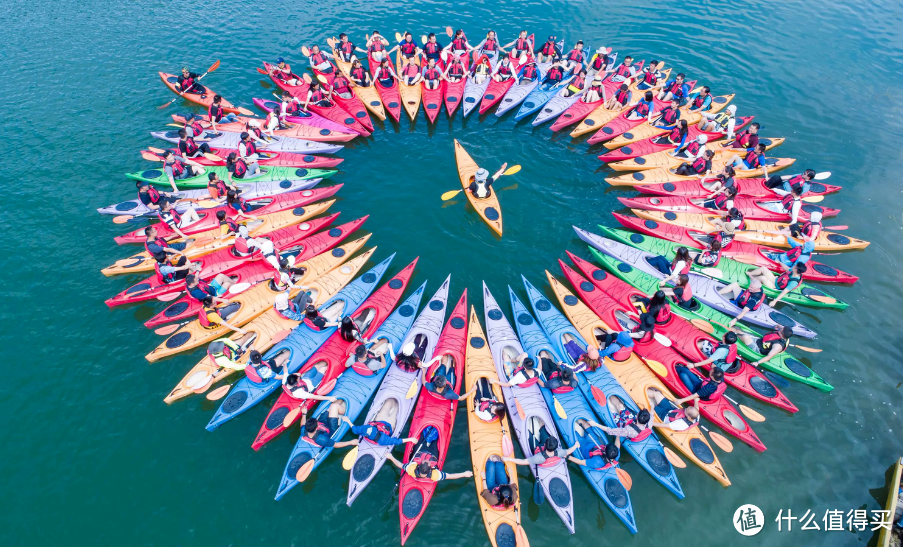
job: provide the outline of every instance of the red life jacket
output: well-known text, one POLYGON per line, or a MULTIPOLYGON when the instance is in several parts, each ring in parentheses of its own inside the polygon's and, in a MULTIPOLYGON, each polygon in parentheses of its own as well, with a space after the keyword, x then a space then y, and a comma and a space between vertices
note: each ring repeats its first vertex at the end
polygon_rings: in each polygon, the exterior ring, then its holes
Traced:
POLYGON ((455 77, 459 78, 463 77, 464 73, 464 68, 462 64, 458 59, 452 62, 448 71, 448 77, 455 77))
POLYGON ((339 49, 347 56, 353 55, 355 48, 353 44, 349 41, 340 43, 339 49))
POLYGON ((324 433, 329 437, 330 433, 329 429, 324 425, 318 422, 317 425, 317 430, 313 437, 308 436, 307 432, 302 436, 303 440, 316 447, 321 448, 321 446, 315 440, 318 433, 324 433))
POLYGON ((654 86, 658 80, 657 72, 651 69, 647 69, 644 71, 643 82, 650 86, 654 86))
POLYGON ((605 450, 597 445, 595 448, 589 451, 589 457, 599 456, 603 458, 603 460, 607 461, 606 465, 600 468, 592 468, 598 470, 605 470, 618 465, 618 460, 605 460, 605 450))
POLYGON ((579 62, 583 60, 583 55, 581 51, 578 51, 576 48, 572 50, 567 54, 567 60, 575 62, 579 62))
POLYGON ((809 182, 801 175, 795 175, 788 180, 789 184, 794 191, 799 191, 801 192, 804 186, 804 184, 809 182))
POLYGON ((613 353, 610 357, 613 361, 622 362, 627 360, 630 356, 632 352, 633 347, 622 346, 620 349, 613 353))
MULTIPOLYGON (((174 208, 167 211, 177 228, 181 225, 181 216, 174 208)), ((163 223, 170 224, 166 220, 163 213, 158 212, 158 217, 163 223)))
POLYGON ((666 302, 656 310, 655 316, 655 320, 657 324, 664 324, 670 321, 672 315, 670 305, 666 302))
POLYGON ((258 153, 254 140, 250 139, 248 141, 243 143, 245 146, 245 157, 250 156, 258 153))
POLYGON ((698 157, 691 165, 692 169, 698 174, 702 174, 708 171, 710 166, 710 162, 704 157, 698 157))
POLYGON ((577 75, 571 82, 570 85, 576 88, 581 89, 582 89, 585 83, 585 77, 577 75))
MULTIPOLYGON (((561 385, 560 387, 550 390, 554 393, 568 393, 573 391, 574 389, 573 385, 561 385)), ((556 371, 549 374, 549 380, 560 377, 560 372, 556 371)))
MULTIPOLYGON (((615 95, 615 99, 619 104, 623 106, 627 104, 631 98, 631 94, 629 90, 618 90, 615 95)), ((648 111, 647 114, 648 116, 648 111)))
POLYGON ((312 66, 316 66, 321 64, 327 61, 326 57, 321 51, 316 53, 312 53, 309 59, 312 66))
MULTIPOLYGON (((636 342, 641 343, 646 343, 651 342, 654 338, 654 331, 644 331, 642 337, 636 342)), ((639 325, 633 329, 632 333, 633 332, 639 332, 639 325)))
POLYGON ((698 154, 700 150, 702 145, 697 141, 693 139, 685 148, 687 154, 694 156, 698 154))
POLYGON ((209 321, 208 316, 211 313, 218 314, 217 309, 212 309, 202 308, 198 314, 198 321, 201 326, 205 328, 216 327, 219 325, 209 321))
POLYGON ((725 210, 726 205, 729 200, 728 194, 722 192, 717 195, 714 198, 715 207, 720 210, 725 210))
MULTIPOLYGON (((391 431, 386 427, 385 423, 378 421, 374 421, 365 425, 376 427, 379 432, 386 436, 391 437, 392 435, 391 431)), ((368 437, 364 435, 364 439, 373 444, 378 444, 377 442, 372 440, 368 437)))
POLYGON ((405 41, 400 45, 400 49, 402 54, 410 56, 416 52, 417 46, 413 41, 409 42, 405 41))
MULTIPOLYGON (((427 42, 424 46, 424 52, 429 55, 434 55, 439 53, 440 48, 438 43, 427 42)), ((460 48, 463 49, 465 48, 460 48)))
POLYGON ((637 104, 633 109, 635 113, 642 117, 647 117, 650 111, 650 104, 644 100, 640 100, 637 104))
MULTIPOLYGON (((668 106, 660 112, 661 119, 670 125, 676 123, 679 118, 679 111, 675 109, 670 106, 668 106)), ((678 130, 678 140, 679 138, 679 128, 674 128, 678 130)), ((672 141, 674 140, 672 137, 672 141)))
POLYGON ((531 80, 535 78, 537 74, 537 70, 535 64, 528 64, 523 68, 522 77, 526 79, 531 79, 531 80))
POLYGON ((211 104, 208 110, 208 114, 211 120, 217 120, 221 119, 224 115, 224 110, 222 106, 211 103, 211 104))
POLYGON ((681 141, 682 135, 681 128, 675 126, 668 134, 667 139, 673 144, 677 144, 681 141))
POLYGON ((814 223, 810 221, 806 221, 799 230, 801 234, 811 238, 817 236, 820 231, 821 227, 821 223, 814 223))
POLYGON ((666 92, 670 93, 675 97, 681 97, 683 94, 683 83, 679 83, 675 81, 667 88, 666 92))
POLYGON ((193 155, 199 148, 192 137, 186 137, 185 141, 183 141, 185 144, 185 153, 188 155, 193 155))
POLYGON ((728 354, 723 361, 727 366, 723 367, 718 367, 724 369, 729 369, 733 365, 737 358, 737 347, 736 343, 728 345, 721 342, 715 349, 716 350, 723 348, 728 349, 728 354))
MULTIPOLYGON (((203 280, 198 277, 197 288, 211 296, 216 296, 216 292, 208 282, 203 280)), ((189 290, 189 296, 191 293, 189 290)))
POLYGON ((438 465, 438 459, 430 452, 425 450, 418 453, 409 463, 414 463, 419 466, 421 463, 426 462, 430 463, 432 468, 436 468, 438 465))
POLYGON ((626 77, 630 76, 630 66, 626 64, 621 64, 616 71, 616 75, 627 78, 626 77))
POLYGON ((490 52, 498 50, 498 44, 496 40, 490 39, 486 39, 482 47, 483 51, 490 51, 490 52))
POLYGON ((179 160, 174 160, 173 163, 169 164, 173 172, 173 175, 180 177, 184 172, 186 168, 179 160))
POLYGON ((551 41, 547 41, 543 46, 541 52, 545 55, 553 55, 557 52, 555 43, 551 41))
POLYGON ((501 76, 510 76, 512 73, 511 66, 510 62, 508 63, 501 63, 498 65, 497 74, 501 76))
POLYGON ((356 67, 351 70, 351 77, 356 80, 361 81, 365 81, 365 71, 362 65, 361 67, 356 67))
POLYGON ((466 37, 461 37, 455 38, 452 42, 453 49, 457 51, 464 51, 466 48, 466 37))
POLYGON ((551 81, 559 81, 562 77, 562 72, 559 66, 554 66, 548 71, 547 76, 551 81))
MULTIPOLYGON (((484 412, 488 410, 492 403, 492 401, 481 401, 479 404, 479 411, 484 412)), ((500 420, 496 414, 492 413, 491 416, 493 417, 489 421, 491 422, 500 420)))
MULTIPOLYGON (((705 402, 709 402, 710 403, 718 400, 723 394, 726 390, 727 386, 725 381, 719 382, 715 392, 711 395, 708 398, 705 402)), ((704 380, 704 385, 712 383, 712 381, 708 380, 704 380)))
MULTIPOLYGON (((689 274, 690 270, 690 264, 686 262, 685 262, 683 267, 679 273, 682 274, 689 274)), ((672 273, 677 264, 678 261, 676 257, 672 260, 671 267, 672 273)))
POLYGON ((424 72, 424 79, 431 81, 434 81, 439 79, 441 73, 438 68, 435 67, 431 68, 427 67, 424 72))
POLYGON ((702 252, 700 262, 701 264, 705 264, 709 267, 715 267, 720 261, 722 254, 721 249, 716 252, 710 249, 702 252), (714 260, 710 259, 712 258, 714 252, 714 260))
POLYGON ((697 95, 693 102, 693 106, 694 108, 698 108, 702 107, 705 102, 705 98, 709 96, 704 97, 700 94, 697 94, 697 95))
POLYGON ((751 136, 748 130, 745 130, 740 132, 735 135, 735 143, 739 144, 742 148, 748 148, 751 138, 751 136))
POLYGON ((525 38, 521 38, 519 37, 516 41, 515 45, 515 49, 520 51, 527 50, 529 47, 529 41, 525 38))
POLYGON ((236 237, 233 245, 235 252, 242 256, 248 256, 251 252, 246 239, 242 237, 236 237))
POLYGON ((148 195, 153 205, 154 204, 158 204, 162 197, 158 190, 152 185, 148 185, 148 195))
POLYGON ((786 194, 781 200, 781 204, 786 213, 790 213, 794 205, 798 200, 793 194, 786 194))
POLYGON ((172 282, 175 278, 175 272, 170 274, 164 275, 160 272, 160 265, 159 261, 154 263, 155 272, 158 278, 162 283, 167 284, 172 282))
POLYGON ((189 76, 190 77, 184 77, 181 84, 181 88, 184 90, 188 90, 192 88, 194 86, 195 82, 195 81, 193 77, 189 76))
MULTIPOLYGON (((525 381, 517 385, 517 387, 528 387, 533 385, 537 383, 539 379, 539 375, 538 374, 532 378, 529 378, 525 381)), ((511 377, 517 376, 517 374, 526 370, 524 367, 521 366, 516 368, 512 372, 511 377)), ((526 377, 526 374, 523 375, 526 377)))
POLYGON ((697 426, 698 420, 694 421, 690 420, 687 416, 685 411, 683 408, 679 408, 669 411, 666 415, 666 422, 669 423, 674 422, 678 420, 684 420, 692 427, 697 426))
POLYGON ((157 254, 152 253, 149 249, 149 243, 154 243, 164 248, 170 247, 167 242, 163 237, 158 236, 151 242, 145 241, 145 248, 148 253, 149 254, 159 261, 163 260, 166 256, 165 252, 157 254), (157 257, 161 254, 162 256, 157 257))
POLYGON ((413 63, 408 63, 410 64, 406 64, 402 70, 400 75, 404 77, 412 77, 419 73, 419 67, 413 63))
POLYGON ((801 276, 791 276, 790 270, 786 271, 776 278, 775 283, 775 288, 782 291, 790 284, 791 280, 795 281, 797 287, 801 281, 801 276))
POLYGON ((770 350, 771 346, 778 343, 781 347, 781 352, 784 352, 787 348, 788 342, 782 338, 780 334, 776 332, 772 332, 763 336, 760 341, 761 345, 766 348, 770 350))
POLYGON ((204 133, 204 129, 200 123, 197 119, 193 119, 192 121, 186 124, 185 128, 188 132, 190 136, 198 136, 204 133))
POLYGON ((224 196, 228 193, 228 189, 223 180, 218 180, 214 182, 208 182, 208 191, 214 199, 224 196))
POLYGON ((334 79, 332 83, 335 92, 342 94, 350 93, 350 88, 349 83, 343 75, 339 74, 334 79))
POLYGON ((759 154, 755 151, 750 151, 745 158, 745 162, 750 169, 754 169, 760 167, 762 163, 763 156, 759 154))
POLYGON ((314 104, 318 103, 327 97, 320 87, 309 91, 309 102, 314 104))
POLYGON ((682 299, 679 299, 676 294, 672 297, 676 303, 687 302, 691 301, 693 296, 691 288, 689 282, 687 284, 681 287, 683 291, 682 294, 682 299))
MULTIPOLYGON (((551 467, 555 465, 561 461, 561 458, 557 456, 553 456, 551 457, 547 457, 543 463, 538 464, 538 467, 542 467, 546 468, 551 467)), ((543 447, 537 447, 534 452, 535 454, 543 453, 544 457, 545 455, 543 447)))
POLYGON ((747 304, 751 303, 754 305, 749 309, 752 311, 758 310, 765 299, 764 291, 759 292, 757 297, 748 289, 745 289, 738 297, 735 302, 738 307, 742 308, 747 307, 747 304))
POLYGON ((624 424, 620 427, 629 427, 637 431, 637 435, 634 437, 628 440, 632 442, 641 442, 650 436, 652 432, 652 428, 648 426, 642 429, 636 422, 636 416, 632 411, 625 409, 620 412, 617 416, 618 422, 624 424))
POLYGON ((372 52, 379 52, 384 50, 384 46, 381 40, 379 39, 374 39, 371 43, 368 49, 372 52))
POLYGON ((239 158, 234 164, 234 177, 241 178, 247 173, 248 169, 247 165, 243 159, 239 158))

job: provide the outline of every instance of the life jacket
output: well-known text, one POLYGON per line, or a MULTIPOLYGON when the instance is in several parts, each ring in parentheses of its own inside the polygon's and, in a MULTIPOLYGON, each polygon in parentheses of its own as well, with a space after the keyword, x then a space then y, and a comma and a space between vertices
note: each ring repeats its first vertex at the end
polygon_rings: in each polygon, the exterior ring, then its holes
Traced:
MULTIPOLYGON (((424 52, 428 55, 434 55, 439 54, 440 48, 438 43, 427 42, 424 46, 424 52)), ((465 48, 460 48, 463 49, 465 48)))
POLYGON ((491 39, 486 39, 482 47, 482 50, 492 52, 498 50, 498 41, 491 39))
POLYGON ((234 177, 241 178, 247 173, 248 169, 247 165, 243 159, 239 158, 234 164, 234 177))
MULTIPOLYGON (((482 412, 487 412, 493 401, 480 401, 478 410, 482 412)), ((494 413, 490 413, 491 418, 488 422, 498 421, 499 417, 494 413)))
POLYGON ((185 153, 188 155, 193 155, 199 148, 192 137, 185 137, 187 138, 183 141, 185 146, 185 153))
POLYGON ((317 431, 315 432, 313 437, 309 436, 306 431, 304 435, 302 436, 303 440, 312 445, 319 448, 323 448, 315 440, 319 433, 324 433, 328 436, 330 436, 330 432, 328 428, 324 425, 318 421, 317 426, 317 431))
POLYGON ((702 252, 699 259, 700 263, 709 267, 715 267, 720 261, 722 254, 721 250, 715 251, 709 249, 702 252), (714 259, 710 258, 714 255, 714 259))
POLYGON ((245 157, 257 154, 258 151, 252 139, 247 140, 249 141, 241 143, 245 145, 245 157))
POLYGON ((618 68, 615 73, 618 76, 624 77, 625 78, 629 76, 630 76, 630 66, 626 64, 621 64, 618 68))
POLYGON ((682 137, 682 132, 680 127, 675 126, 668 134, 667 139, 673 144, 678 144, 682 137))
POLYGON ((695 108, 699 108, 703 106, 705 102, 705 99, 709 97, 708 95, 704 97, 700 94, 697 94, 697 95, 693 102, 693 107, 695 108))
MULTIPOLYGON (((574 390, 573 384, 564 385, 563 383, 560 387, 550 390, 554 393, 568 393, 574 390)), ((560 377, 560 372, 556 371, 549 374, 549 380, 560 377)))
POLYGON ((384 50, 384 46, 381 40, 380 39, 376 39, 371 42, 369 49, 372 52, 379 52, 384 50))
POLYGON ((632 442, 641 442, 650 436, 652 432, 652 428, 648 426, 642 429, 636 421, 636 416, 630 409, 624 409, 617 414, 616 419, 620 427, 628 427, 635 430, 638 434, 636 436, 628 440, 632 442))
POLYGON ((359 81, 365 81, 365 71, 363 66, 359 66, 352 69, 350 74, 353 79, 359 81))
POLYGON ((731 118, 730 113, 726 112, 721 112, 717 114, 712 120, 714 123, 722 128, 726 128, 728 122, 731 118))
POLYGON ((529 41, 525 38, 519 38, 515 41, 515 49, 519 51, 523 51, 529 49, 529 41))
POLYGON ((776 278, 775 283, 775 288, 782 291, 786 288, 794 281, 794 286, 798 286, 802 280, 801 276, 791 275, 791 271, 786 271, 776 278))
POLYGON ((589 457, 600 456, 603 460, 607 462, 603 467, 593 469, 600 470, 605 470, 618 465, 618 460, 607 460, 605 457, 605 450, 597 445, 596 447, 589 451, 589 457))
POLYGON ((745 230, 747 227, 744 219, 744 215, 740 212, 739 215, 737 219, 733 219, 732 218, 732 222, 736 220, 738 221, 738 225, 736 227, 737 230, 745 230))
MULTIPOLYGON (((145 241, 145 248, 149 255, 150 254, 159 262, 165 260, 167 253, 162 251, 156 254, 152 253, 149 249, 149 242, 145 241)), ((167 240, 162 237, 157 236, 152 242, 164 248, 168 247, 167 240)))
MULTIPOLYGON (((727 386, 726 382, 721 381, 716 388, 716 390, 713 394, 709 395, 707 400, 704 401, 708 402, 713 402, 719 399, 723 394, 726 390, 727 386)), ((707 385, 713 383, 712 381, 705 379, 703 385, 707 385)))
POLYGON ((176 227, 180 227, 181 223, 181 216, 174 208, 165 213, 158 213, 158 218, 163 222, 169 225, 166 215, 169 215, 169 217, 175 225, 176 227))
POLYGON ((296 112, 300 109, 300 104, 291 100, 281 102, 285 112, 288 116, 296 112))
POLYGON ((198 313, 198 321, 201 326, 205 328, 217 327, 219 324, 213 323, 209 320, 209 314, 214 314, 218 315, 218 311, 214 308, 202 308, 198 313))
MULTIPOLYGON (((533 385, 537 383, 539 379, 539 374, 537 373, 533 378, 529 378, 525 381, 517 385, 517 387, 528 387, 533 385)), ((515 376, 519 373, 524 372, 524 376, 526 377, 525 368, 526 367, 520 366, 515 368, 512 372, 511 377, 515 376)))
POLYGON ((701 150, 702 146, 698 141, 694 140, 687 145, 684 149, 688 155, 696 156, 699 152, 701 150))
POLYGON ((682 299, 679 299, 676 294, 672 298, 676 303, 687 302, 691 301, 693 296, 692 290, 689 283, 681 287, 683 291, 682 294, 682 299))
POLYGON ((729 200, 728 194, 722 192, 717 195, 713 199, 716 209, 725 210, 726 205, 729 200))
POLYGON ((585 83, 585 77, 583 76, 578 75, 571 81, 570 86, 576 89, 582 89, 585 83))
MULTIPOLYGON (((660 111, 660 115, 662 120, 669 125, 675 124, 679 120, 680 114, 678 110, 669 106, 660 111)), ((678 130, 679 135, 679 127, 678 130)))
POLYGON ((679 83, 675 80, 665 91, 671 93, 675 97, 682 97, 683 93, 683 83, 679 83))
MULTIPOLYGON (((381 434, 391 437, 392 433, 385 423, 381 421, 370 422, 365 425, 375 427, 381 434)), ((363 438, 373 444, 378 444, 378 442, 373 440, 366 436, 363 438)))
POLYGON ((349 83, 345 77, 340 74, 333 79, 332 85, 335 91, 340 94, 345 94, 351 92, 350 88, 349 83))
MULTIPOLYGON (((622 105, 626 105, 630 100, 631 94, 629 90, 618 90, 615 94, 615 101, 622 105)), ((648 116, 648 111, 647 114, 648 116)))
POLYGON ((783 339, 779 333, 775 332, 771 332, 763 336, 760 340, 759 346, 764 350, 764 354, 767 355, 772 347, 776 344, 781 347, 780 353, 784 353, 789 345, 787 341, 783 339))
POLYGON ((689 427, 694 427, 698 425, 698 420, 692 421, 688 418, 684 409, 682 408, 678 408, 670 411, 666 414, 665 419, 666 423, 671 423, 680 420, 686 421, 689 425, 689 427))
POLYGON ((208 114, 211 120, 220 120, 224 115, 224 110, 221 104, 216 106, 212 102, 208 110, 208 114))
POLYGON ((579 62, 583 60, 583 55, 581 51, 579 51, 575 48, 568 53, 566 58, 570 61, 575 62, 579 62))
MULTIPOLYGON (((227 367, 241 357, 242 352, 240 346, 230 339, 226 338, 217 341, 222 343, 221 349, 213 351, 208 350, 208 357, 219 367, 227 367)), ((214 343, 209 346, 214 348, 214 343)))
MULTIPOLYGON (((686 262, 685 262, 683 267, 679 273, 682 274, 689 274, 690 270, 690 264, 686 262)), ((671 266, 672 273, 678 262, 676 255, 675 257, 672 261, 671 266)))
POLYGON ((173 163, 169 164, 169 165, 173 172, 173 175, 179 177, 183 174, 186 168, 185 165, 178 160, 174 160, 173 163))
POLYGON ((261 128, 257 127, 253 127, 249 124, 246 124, 246 131, 251 134, 256 136, 258 138, 263 138, 263 134, 261 128))
POLYGON ((355 46, 349 41, 343 42, 339 45, 339 49, 347 56, 351 56, 354 52, 355 46))
POLYGON ((155 262, 154 265, 155 271, 157 275, 162 282, 166 284, 173 282, 175 279, 175 272, 165 275, 160 272, 160 262, 155 262))
POLYGON ((194 86, 195 82, 194 78, 191 76, 187 76, 189 77, 183 77, 181 84, 183 91, 191 89, 194 86))
POLYGON ((621 362, 626 361, 630 356, 632 352, 633 348, 626 346, 622 346, 622 347, 609 356, 611 360, 621 362))
POLYGON ((214 199, 224 196, 228 193, 228 188, 223 180, 218 180, 214 182, 209 182, 207 187, 210 194, 214 199))
MULTIPOLYGON (((542 467, 546 468, 551 467, 555 465, 561 461, 561 458, 557 456, 553 456, 551 457, 547 457, 543 463, 538 464, 538 467, 542 467)), ((543 447, 537 447, 534 452, 534 454, 542 453, 545 457, 544 449, 543 447)))
POLYGON ((640 100, 637 104, 633 109, 635 113, 642 117, 647 117, 650 111, 651 103, 644 101, 646 100, 640 100))
POLYGON ((418 66, 412 63, 409 63, 404 66, 400 73, 400 76, 412 78, 419 73, 420 70, 418 66))
POLYGON ((722 343, 715 347, 715 351, 722 348, 728 349, 728 354, 723 360, 719 360, 713 363, 714 364, 725 370, 729 369, 735 362, 737 358, 737 347, 736 343, 729 345, 722 343), (723 363, 727 366, 721 366, 720 363, 723 363))
POLYGON ((802 192, 804 185, 809 183, 808 182, 803 175, 796 175, 787 180, 792 190, 802 192))
POLYGON ((804 253, 802 245, 791 249, 785 253, 789 260, 793 263, 797 262, 804 254, 809 257, 810 253, 804 253))
POLYGON ((657 71, 648 68, 644 71, 643 82, 650 86, 654 86, 657 83, 658 79, 657 71))
POLYGON ((672 315, 671 311, 670 306, 666 301, 662 306, 658 307, 655 313, 655 322, 658 324, 664 324, 670 321, 672 315))
POLYGON ((748 306, 746 305, 752 303, 751 312, 759 309, 765 298, 764 290, 754 295, 749 289, 745 289, 738 297, 735 302, 738 307, 743 308, 748 306))
POLYGON ((196 118, 191 121, 185 124, 185 129, 189 132, 189 136, 195 137, 204 133, 204 129, 200 123, 196 118))
POLYGON ((710 162, 704 157, 698 157, 691 165, 692 169, 698 174, 702 174, 708 171, 710 166, 710 162))
MULTIPOLYGON (((264 120, 263 126, 270 129, 271 127, 275 129, 277 128, 281 128, 282 125, 279 120, 279 113, 274 109, 268 113, 264 120), (275 121, 275 125, 271 122, 275 121)), ((256 153, 256 147, 255 150, 256 153)))
POLYGON ((279 291, 283 291, 289 288, 288 281, 281 271, 274 271, 272 278, 272 284, 275 289, 279 291))
POLYGON ((501 63, 498 65, 497 74, 501 76, 510 76, 512 73, 512 67, 510 62, 505 63, 501 63))
POLYGON ((327 61, 326 57, 323 53, 318 51, 317 53, 312 53, 309 59, 312 66, 316 66, 321 64, 327 61))
POLYGON ((233 246, 235 253, 239 256, 247 256, 251 254, 251 250, 248 245, 247 239, 240 237, 236 237, 233 246))
POLYGON ((448 71, 448 76, 460 78, 464 76, 464 69, 463 64, 458 60, 454 60, 451 64, 448 71))
POLYGON ((309 91, 309 102, 314 104, 318 103, 326 98, 325 94, 319 87, 309 91))
POLYGON ((537 70, 535 65, 531 63, 527 65, 523 68, 522 77, 530 80, 534 79, 537 75, 537 70))
POLYGON ((788 213, 792 212, 792 209, 795 203, 796 203, 800 200, 792 194, 786 194, 781 200, 781 204, 784 210, 788 213))
POLYGON ((547 41, 543 46, 541 52, 545 55, 553 55, 557 52, 555 43, 551 41, 547 41))
POLYGON ((751 140, 752 135, 750 134, 748 130, 745 130, 740 132, 735 135, 735 143, 739 144, 742 148, 748 148, 751 140))
MULTIPOLYGON (((654 331, 643 331, 643 337, 636 342, 641 343, 647 343, 651 342, 654 338, 654 331)), ((636 326, 632 332, 640 332, 639 327, 640 326, 636 326)))
MULTIPOLYGON (((212 296, 216 296, 216 292, 210 284, 202 279, 198 278, 198 283, 196 287, 199 290, 204 293, 205 297, 207 295, 212 296)), ((203 302, 203 298, 199 299, 195 297, 199 302, 203 302)), ((194 296, 190 290, 188 292, 189 295, 194 296)))
POLYGON ((810 238, 818 235, 822 226, 821 223, 814 223, 810 221, 806 221, 800 228, 800 234, 810 238))
POLYGON ((466 48, 466 38, 462 36, 462 37, 455 38, 452 42, 453 49, 457 51, 464 51, 466 48))
POLYGON ((562 72, 561 68, 557 66, 552 66, 554 67, 550 68, 547 74, 547 78, 552 81, 556 82, 562 80, 562 72))
POLYGON ((441 73, 439 69, 436 67, 431 68, 427 67, 424 72, 424 79, 430 81, 434 81, 439 79, 441 73))
POLYGON ((436 468, 438 464, 438 460, 435 455, 428 451, 423 450, 413 457, 409 463, 415 463, 418 467, 421 463, 426 462, 430 463, 432 468, 436 468))
POLYGON ((417 46, 413 41, 409 42, 407 41, 403 41, 400 46, 400 49, 403 55, 412 56, 416 52, 417 46))
POLYGON ((763 160, 763 156, 755 151, 750 151, 746 156, 744 161, 750 169, 755 169, 761 166, 763 160))
POLYGON ((158 190, 152 185, 148 185, 148 195, 150 199, 152 204, 158 204, 162 197, 158 190))

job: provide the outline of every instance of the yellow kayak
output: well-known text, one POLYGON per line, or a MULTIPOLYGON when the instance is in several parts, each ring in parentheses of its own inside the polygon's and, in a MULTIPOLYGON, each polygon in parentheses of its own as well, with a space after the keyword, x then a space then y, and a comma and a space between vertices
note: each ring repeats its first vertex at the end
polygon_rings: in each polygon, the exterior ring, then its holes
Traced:
MULTIPOLYGON (((421 103, 422 87, 419 81, 414 85, 410 86, 405 84, 401 75, 401 70, 404 64, 402 52, 401 54, 400 48, 397 52, 397 59, 396 68, 398 76, 398 86, 403 106, 412 121, 416 118, 421 103)), ((420 56, 417 55, 409 61, 419 68, 421 63, 420 56)))
MULTIPOLYGON (((894 520, 895 513, 897 508, 901 477, 901 473, 903 473, 903 457, 896 462, 894 467, 894 471, 891 482, 888 486, 888 496, 885 508, 888 512, 887 519, 894 520)), ((882 527, 880 531, 878 540, 877 547, 887 547, 889 546, 892 533, 890 529, 882 527)))
MULTIPOLYGON (((669 182, 688 180, 699 180, 699 175, 686 176, 674 174, 675 168, 657 168, 646 171, 630 173, 605 179, 611 186, 639 186, 649 184, 661 184, 669 182)), ((767 167, 769 175, 793 165, 796 160, 792 158, 768 158, 769 163, 767 167)), ((764 171, 760 168, 751 170, 737 169, 734 178, 741 179, 764 177, 764 171)), ((712 163, 712 172, 716 174, 721 172, 727 160, 716 158, 712 163)))
MULTIPOLYGON (((681 164, 690 160, 672 155, 673 150, 666 150, 622 161, 607 163, 606 166, 616 171, 643 171, 661 168, 676 168, 681 164)), ((729 144, 727 140, 722 140, 707 144, 707 148, 716 153, 713 164, 721 159, 727 160, 734 154, 744 155, 746 149, 740 149, 725 147, 729 144)), ((766 145, 766 151, 784 143, 785 138, 775 138, 773 139, 760 139, 761 143, 766 145)))
POLYGON ((358 86, 350 77, 352 63, 343 61, 339 55, 335 55, 334 61, 338 68, 349 80, 349 82, 355 93, 369 111, 381 120, 386 120, 386 113, 380 97, 376 88, 372 85, 368 87, 358 86))
MULTIPOLYGON (((679 213, 630 209, 636 216, 645 219, 708 232, 712 232, 718 229, 712 222, 721 216, 696 213, 679 213)), ((789 247, 787 236, 770 233, 788 227, 788 223, 782 223, 766 221, 746 220, 747 230, 736 232, 735 239, 739 241, 746 241, 770 247, 789 247)), ((815 241, 815 251, 837 251, 865 249, 871 242, 843 235, 839 233, 822 230, 815 241)), ((796 238, 797 243, 803 243, 796 238)))
MULTIPOLYGON (((501 420, 486 422, 474 413, 476 393, 472 393, 467 399, 466 403, 471 454, 476 491, 481 513, 492 547, 503 546, 529 547, 520 525, 520 498, 522 493, 518 487, 518 500, 513 506, 506 509, 491 506, 480 494, 485 487, 485 466, 490 456, 503 456, 503 438, 507 436, 506 444, 513 442, 508 424, 507 416, 501 420)), ((480 379, 498 382, 498 377, 489 346, 478 318, 475 309, 471 306, 465 361, 465 391, 470 391, 480 379)), ((512 483, 517 484, 517 470, 515 464, 508 462, 505 466, 507 474, 512 483)), ((505 403, 501 388, 491 385, 493 396, 498 402, 505 403)))
MULTIPOLYGON (((610 110, 606 109, 604 104, 599 106, 578 125, 570 134, 571 137, 576 137, 599 129, 619 115, 631 109, 633 106, 627 106, 622 109, 610 110)), ((639 91, 637 87, 641 80, 639 79, 629 86, 629 90, 633 93, 632 100, 640 99, 645 91, 639 91)), ((672 69, 669 68, 664 71, 663 80, 667 81, 670 75, 672 69)))
POLYGON ((455 140, 455 155, 459 176, 467 198, 477 212, 490 227, 499 235, 503 233, 501 210, 496 191, 493 191, 489 197, 481 199, 474 196, 467 190, 477 170, 478 166, 457 140, 455 140))
MULTIPOLYGON (((614 149, 670 131, 668 130, 655 127, 647 123, 643 123, 627 132, 603 144, 606 148, 614 149)), ((705 113, 716 113, 724 109, 734 98, 736 94, 727 94, 729 95, 713 96, 712 107, 705 113)), ((697 112, 687 112, 687 106, 681 107, 681 119, 685 119, 690 126, 698 124, 701 119, 701 114, 697 112)))

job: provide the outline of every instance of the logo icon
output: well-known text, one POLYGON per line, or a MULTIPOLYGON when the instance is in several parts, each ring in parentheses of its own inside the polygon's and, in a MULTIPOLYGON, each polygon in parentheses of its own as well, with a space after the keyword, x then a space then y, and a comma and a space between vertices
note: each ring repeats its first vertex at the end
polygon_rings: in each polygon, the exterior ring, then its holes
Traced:
POLYGON ((764 526, 765 519, 764 514, 756 505, 750 504, 744 504, 737 509, 733 516, 733 520, 734 526, 738 533, 745 536, 752 536, 758 534, 764 526))

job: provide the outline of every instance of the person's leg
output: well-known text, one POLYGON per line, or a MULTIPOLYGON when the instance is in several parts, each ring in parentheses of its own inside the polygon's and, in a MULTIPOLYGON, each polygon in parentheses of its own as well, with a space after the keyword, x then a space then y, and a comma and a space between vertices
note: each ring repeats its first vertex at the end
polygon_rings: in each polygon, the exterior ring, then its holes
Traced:
POLYGON ((559 372, 559 367, 555 363, 550 360, 543 360, 541 365, 543 375, 548 379, 553 372, 559 372))
POLYGON ((180 228, 185 228, 196 222, 197 222, 201 219, 198 214, 193 205, 188 205, 184 212, 181 213, 181 217, 180 228))
POLYGON ((696 174, 692 171, 687 163, 683 163, 675 169, 675 174, 682 176, 692 176, 696 174))
POLYGON ((671 275, 671 262, 666 258, 660 255, 658 255, 647 259, 647 262, 658 270, 665 275, 671 275))
POLYGON ((768 269, 763 267, 759 267, 747 273, 751 281, 752 280, 757 279, 763 286, 774 288, 775 286, 776 276, 768 269))
POLYGON ((489 460, 486 464, 486 485, 487 489, 491 490, 507 482, 507 478, 504 463, 500 461, 489 460))
POLYGON ((216 274, 215 280, 223 289, 227 290, 236 283, 232 278, 225 274, 216 274))
POLYGON ((702 381, 686 367, 681 366, 677 366, 676 370, 681 381, 688 390, 692 393, 698 391, 702 384, 702 381))
POLYGON ((260 170, 259 166, 255 161, 254 163, 250 163, 248 166, 248 171, 246 175, 245 174, 245 178, 249 177, 253 177, 259 174, 260 170))
POLYGON ((718 294, 725 295, 731 294, 731 300, 737 298, 742 290, 738 283, 735 282, 725 286, 721 289, 718 290, 718 294))

